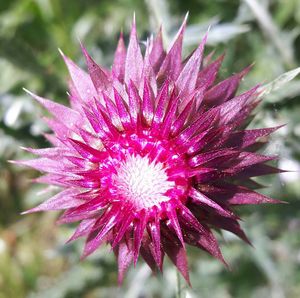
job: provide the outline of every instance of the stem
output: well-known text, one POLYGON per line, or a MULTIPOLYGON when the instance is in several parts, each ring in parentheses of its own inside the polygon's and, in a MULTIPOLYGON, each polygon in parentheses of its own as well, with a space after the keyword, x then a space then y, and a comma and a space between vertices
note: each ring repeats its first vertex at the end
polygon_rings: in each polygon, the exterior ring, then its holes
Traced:
POLYGON ((178 271, 177 269, 176 271, 177 286, 176 297, 177 298, 184 298, 186 297, 184 291, 182 283, 182 280, 179 272, 178 271))

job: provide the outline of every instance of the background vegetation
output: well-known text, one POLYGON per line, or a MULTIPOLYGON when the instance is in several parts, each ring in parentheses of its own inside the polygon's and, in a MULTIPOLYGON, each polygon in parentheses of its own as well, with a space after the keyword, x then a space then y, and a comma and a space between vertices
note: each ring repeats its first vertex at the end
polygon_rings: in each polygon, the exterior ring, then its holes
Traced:
MULTIPOLYGON (((57 227, 55 223, 57 212, 23 216, 19 213, 45 199, 44 195, 36 195, 43 187, 31 183, 29 178, 33 178, 38 174, 34 171, 13 166, 6 160, 27 158, 28 154, 21 151, 19 146, 43 147, 47 145, 41 134, 47 130, 41 118, 44 112, 31 98, 22 91, 23 87, 60 102, 66 103, 67 71, 57 50, 58 46, 75 61, 84 66, 78 39, 83 41, 96 61, 107 66, 111 64, 119 32, 122 27, 127 40, 132 14, 136 12, 139 35, 143 40, 150 34, 156 31, 163 20, 166 46, 170 41, 186 12, 190 10, 189 25, 185 42, 185 51, 193 49, 200 40, 208 25, 212 25, 207 53, 215 49, 217 54, 226 51, 221 77, 229 75, 255 61, 254 69, 244 81, 241 90, 258 83, 267 83, 283 73, 300 65, 300 2, 296 0, 215 0, 163 0, 68 1, 64 0, 12 0, 0 2, 0 298, 39 297, 55 298, 78 297, 175 297, 176 277, 173 267, 167 263, 163 276, 154 277, 143 263, 131 269, 122 288, 116 287, 117 269, 113 255, 108 252, 108 248, 99 249, 95 255, 83 262, 79 261, 83 241, 65 245, 65 241, 71 233, 72 226, 57 227)), ((300 139, 300 78, 296 79, 265 98, 254 120, 254 126, 270 126, 287 123, 287 125, 274 135, 270 146, 265 149, 268 153, 279 154, 279 167, 297 171, 263 180, 269 187, 262 192, 290 203, 286 205, 245 207, 239 210, 244 219, 243 225, 255 248, 249 247, 228 232, 219 236, 223 252, 232 268, 230 273, 222 265, 205 254, 193 249, 189 250, 189 259, 193 289, 186 289, 187 297, 256 297, 293 298, 300 297, 300 185, 299 181, 300 139)))

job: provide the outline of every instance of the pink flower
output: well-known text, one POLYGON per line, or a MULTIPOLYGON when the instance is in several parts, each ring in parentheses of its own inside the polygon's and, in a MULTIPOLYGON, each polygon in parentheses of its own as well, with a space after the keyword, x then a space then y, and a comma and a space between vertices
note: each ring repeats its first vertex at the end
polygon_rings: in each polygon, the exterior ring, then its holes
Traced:
POLYGON ((247 130, 243 129, 252 111, 259 104, 257 87, 235 96, 239 83, 249 70, 245 70, 217 83, 216 79, 223 57, 211 62, 211 56, 202 58, 207 35, 198 47, 186 60, 182 60, 182 43, 186 22, 184 21, 175 41, 167 53, 163 47, 161 33, 147 41, 144 56, 141 52, 134 21, 132 27, 128 48, 125 47, 121 34, 111 70, 103 68, 95 63, 82 46, 88 70, 88 74, 62 54, 70 73, 70 108, 29 93, 52 114, 53 118, 45 120, 55 134, 46 136, 54 147, 43 149, 26 148, 41 158, 18 162, 46 173, 37 182, 60 186, 62 191, 42 204, 24 213, 48 210, 65 210, 58 223, 80 222, 70 241, 83 236, 86 240, 83 257, 92 253, 105 242, 111 245, 118 259, 120 283, 129 265, 141 256, 153 270, 162 269, 165 253, 189 283, 186 244, 198 247, 224 262, 219 246, 210 228, 228 230, 249 243, 238 222, 239 218, 234 212, 233 205, 272 203, 279 202, 254 191, 258 184, 250 179, 255 176, 277 173, 279 170, 266 164, 275 157, 255 153, 261 144, 260 139, 275 131, 279 127, 247 130))

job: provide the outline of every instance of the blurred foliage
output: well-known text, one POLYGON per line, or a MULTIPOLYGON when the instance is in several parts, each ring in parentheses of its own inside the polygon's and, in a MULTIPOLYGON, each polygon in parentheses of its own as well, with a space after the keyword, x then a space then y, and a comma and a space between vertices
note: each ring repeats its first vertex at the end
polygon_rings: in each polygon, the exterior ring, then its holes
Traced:
MULTIPOLYGON (((190 14, 184 52, 193 49, 207 29, 208 25, 212 25, 206 53, 216 49, 216 56, 226 50, 226 57, 221 74, 223 78, 255 61, 255 66, 243 83, 242 89, 261 83, 268 83, 280 75, 300 65, 300 2, 296 0, 215 0, 163 0, 68 1, 64 0, 12 0, 0 2, 0 211, 0 298, 39 297, 61 298, 74 297, 174 297, 176 286, 176 273, 168 261, 163 276, 153 277, 143 263, 131 269, 122 288, 117 287, 117 269, 113 255, 104 247, 84 262, 79 261, 83 241, 64 245, 73 227, 57 227, 55 223, 57 213, 50 213, 21 216, 20 212, 46 198, 47 194, 36 195, 42 188, 29 181, 38 174, 31 170, 16 167, 7 163, 8 159, 21 159, 29 156, 20 150, 19 146, 43 147, 47 145, 42 135, 47 129, 41 118, 44 113, 38 105, 21 90, 23 86, 44 96, 66 103, 67 71, 57 50, 58 46, 75 61, 84 66, 78 40, 82 40, 96 61, 107 66, 111 64, 119 32, 122 27, 127 41, 132 15, 135 10, 140 38, 144 39, 150 34, 156 31, 163 20, 166 46, 171 40, 187 10, 190 14)), ((277 198, 288 201, 288 205, 239 208, 245 219, 243 224, 255 248, 249 247, 228 232, 219 236, 224 254, 233 271, 228 271, 219 263, 198 250, 189 249, 189 258, 193 288, 184 289, 190 297, 256 297, 293 298, 300 297, 300 185, 299 181, 300 159, 300 79, 297 78, 265 97, 254 121, 254 126, 271 126, 286 123, 272 138, 271 143, 265 151, 279 155, 279 167, 296 171, 275 177, 269 177, 261 181, 270 187, 262 192, 277 198)))

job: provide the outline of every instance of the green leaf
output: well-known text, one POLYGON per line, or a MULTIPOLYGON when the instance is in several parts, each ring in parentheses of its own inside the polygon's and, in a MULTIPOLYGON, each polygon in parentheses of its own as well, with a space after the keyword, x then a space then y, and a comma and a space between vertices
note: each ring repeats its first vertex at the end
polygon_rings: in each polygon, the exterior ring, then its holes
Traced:
POLYGON ((259 88, 260 93, 259 97, 262 97, 271 93, 279 89, 285 85, 288 82, 294 79, 300 72, 300 67, 297 68, 292 70, 284 73, 271 82, 259 88))

